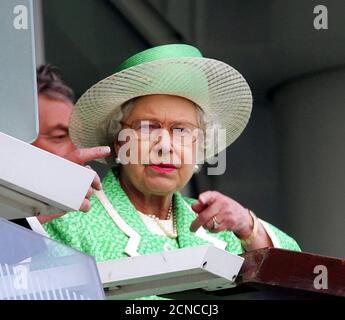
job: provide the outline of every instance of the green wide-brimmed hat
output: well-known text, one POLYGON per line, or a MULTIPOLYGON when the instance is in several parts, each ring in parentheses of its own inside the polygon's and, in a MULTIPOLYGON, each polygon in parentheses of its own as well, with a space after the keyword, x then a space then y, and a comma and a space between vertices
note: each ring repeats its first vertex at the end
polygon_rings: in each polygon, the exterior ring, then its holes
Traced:
MULTIPOLYGON (((212 116, 222 128, 226 129, 226 141, 224 148, 234 142, 247 125, 252 109, 252 96, 250 88, 241 74, 231 66, 220 61, 203 57, 197 48, 182 44, 173 44, 155 47, 139 53, 129 58, 119 66, 114 74, 99 82, 89 89, 76 103, 70 122, 70 135, 75 145, 80 148, 86 148, 104 145, 108 142, 105 133, 100 129, 100 125, 110 116, 115 114, 125 102, 137 97, 155 94, 164 94, 180 96, 190 100, 199 105, 206 115, 212 116)), ((214 155, 208 154, 207 158, 214 155)))

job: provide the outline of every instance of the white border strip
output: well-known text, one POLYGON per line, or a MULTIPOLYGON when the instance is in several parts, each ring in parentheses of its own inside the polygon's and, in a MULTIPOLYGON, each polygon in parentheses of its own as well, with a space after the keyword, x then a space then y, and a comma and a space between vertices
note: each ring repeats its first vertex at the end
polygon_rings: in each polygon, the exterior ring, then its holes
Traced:
POLYGON ((260 219, 259 220, 260 222, 264 228, 266 232, 270 238, 273 244, 274 248, 282 248, 280 242, 278 238, 275 234, 274 232, 270 227, 268 223, 260 219))
POLYGON ((33 231, 39 234, 49 238, 49 236, 48 234, 43 227, 37 218, 38 217, 28 217, 26 219, 32 230, 33 231))

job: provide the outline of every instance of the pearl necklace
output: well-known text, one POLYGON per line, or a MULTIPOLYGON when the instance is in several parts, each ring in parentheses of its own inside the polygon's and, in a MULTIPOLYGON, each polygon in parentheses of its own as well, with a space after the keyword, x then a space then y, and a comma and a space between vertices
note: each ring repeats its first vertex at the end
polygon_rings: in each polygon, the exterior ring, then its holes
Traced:
POLYGON ((176 217, 173 211, 173 202, 170 203, 168 214, 166 220, 170 220, 172 216, 173 220, 173 232, 168 231, 157 216, 149 214, 146 215, 151 218, 156 222, 160 229, 164 232, 166 236, 170 238, 175 239, 177 238, 177 226, 176 217))

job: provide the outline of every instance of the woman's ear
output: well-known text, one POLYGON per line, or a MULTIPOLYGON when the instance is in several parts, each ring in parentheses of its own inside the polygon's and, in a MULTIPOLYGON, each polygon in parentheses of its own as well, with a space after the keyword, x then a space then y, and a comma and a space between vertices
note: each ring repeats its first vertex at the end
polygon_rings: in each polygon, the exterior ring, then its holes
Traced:
POLYGON ((118 155, 120 147, 120 144, 117 138, 116 138, 114 142, 114 147, 113 145, 114 149, 115 155, 118 155))
POLYGON ((119 143, 118 139, 115 139, 114 144, 114 160, 116 165, 120 165, 121 163, 121 162, 118 156, 120 147, 120 143, 119 143))

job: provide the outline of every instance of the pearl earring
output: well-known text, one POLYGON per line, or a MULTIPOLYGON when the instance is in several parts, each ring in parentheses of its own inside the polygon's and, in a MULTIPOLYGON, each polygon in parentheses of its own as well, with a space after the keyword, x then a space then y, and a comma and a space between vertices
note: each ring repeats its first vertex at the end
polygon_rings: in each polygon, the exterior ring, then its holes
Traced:
POLYGON ((194 167, 194 171, 197 172, 199 172, 201 168, 200 167, 199 165, 195 165, 194 167))
POLYGON ((116 157, 115 162, 117 165, 121 164, 121 161, 119 157, 116 157))

